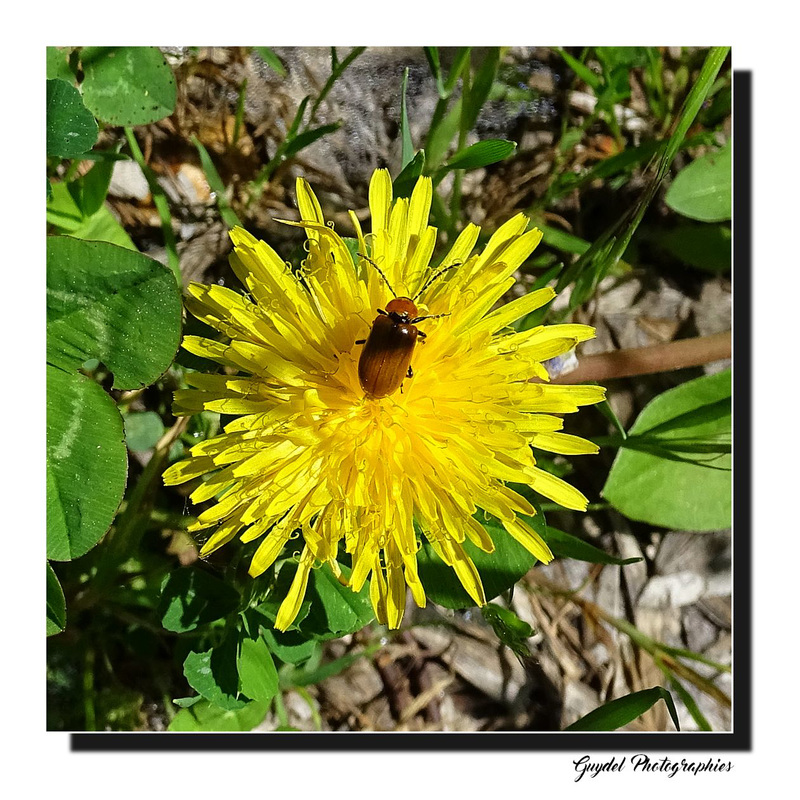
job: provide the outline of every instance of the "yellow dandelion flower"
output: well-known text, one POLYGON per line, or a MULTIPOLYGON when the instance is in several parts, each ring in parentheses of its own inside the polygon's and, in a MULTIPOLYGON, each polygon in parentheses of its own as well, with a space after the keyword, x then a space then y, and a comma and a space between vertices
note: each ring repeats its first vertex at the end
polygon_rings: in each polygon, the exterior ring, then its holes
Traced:
POLYGON ((323 217, 320 205, 305 179, 297 180, 300 226, 306 230, 308 255, 298 276, 269 246, 240 228, 233 229, 231 265, 250 296, 221 287, 190 284, 186 304, 191 313, 223 334, 227 342, 187 335, 182 347, 225 367, 223 374, 187 374, 191 389, 176 392, 175 414, 195 414, 203 409, 238 416, 220 435, 191 448, 191 458, 170 467, 163 478, 170 486, 211 474, 191 495, 192 502, 217 501, 200 514, 192 530, 212 530, 201 550, 203 557, 238 536, 244 542, 261 539, 248 569, 253 577, 265 572, 281 554, 299 530, 303 545, 293 583, 279 610, 275 626, 284 631, 297 616, 312 568, 327 562, 336 576, 358 592, 369 579, 371 600, 378 620, 396 629, 403 618, 407 587, 420 608, 427 602, 417 569, 418 531, 456 575, 477 605, 487 602, 479 575, 464 547, 465 539, 491 554, 493 540, 475 516, 479 509, 497 519, 508 533, 543 563, 553 559, 547 544, 521 516, 536 514, 533 505, 505 484, 518 481, 567 508, 584 510, 588 500, 568 483, 537 467, 531 447, 571 455, 597 452, 594 444, 563 432, 561 415, 604 398, 601 386, 550 386, 543 362, 594 336, 592 327, 576 324, 541 326, 518 333, 507 326, 554 298, 553 289, 539 289, 492 311, 495 304, 515 282, 514 273, 543 237, 520 213, 501 226, 480 254, 472 254, 480 229, 469 223, 438 267, 430 266, 438 230, 428 224, 432 195, 431 179, 420 177, 410 198, 393 199, 389 172, 377 170, 370 183, 371 234, 365 236, 354 213, 349 212, 359 240, 355 255, 323 217), (336 560, 341 544, 353 560, 348 580, 336 560), (390 330, 385 340, 367 342, 376 320, 390 330), (422 334, 409 344, 396 329, 404 325, 422 334), (412 300, 414 309, 404 316, 405 301, 386 309, 395 296, 412 300), (387 373, 409 365, 408 376, 387 373))

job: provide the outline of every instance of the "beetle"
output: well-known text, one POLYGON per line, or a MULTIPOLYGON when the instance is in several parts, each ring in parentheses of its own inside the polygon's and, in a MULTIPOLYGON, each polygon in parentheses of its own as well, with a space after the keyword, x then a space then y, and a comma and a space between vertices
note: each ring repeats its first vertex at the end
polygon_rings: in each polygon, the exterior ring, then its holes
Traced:
MULTIPOLYGON (((378 315, 373 322, 367 339, 357 340, 356 344, 364 345, 358 364, 359 382, 367 397, 377 399, 389 396, 402 387, 403 379, 413 377, 411 362, 417 339, 425 340, 427 334, 417 329, 416 324, 425 320, 439 318, 450 314, 419 316, 415 300, 437 277, 459 264, 455 263, 436 272, 414 297, 396 296, 386 305, 386 309, 377 309, 378 315)), ((359 253, 360 257, 371 263, 383 278, 392 293, 396 295, 385 275, 371 259, 359 253)))

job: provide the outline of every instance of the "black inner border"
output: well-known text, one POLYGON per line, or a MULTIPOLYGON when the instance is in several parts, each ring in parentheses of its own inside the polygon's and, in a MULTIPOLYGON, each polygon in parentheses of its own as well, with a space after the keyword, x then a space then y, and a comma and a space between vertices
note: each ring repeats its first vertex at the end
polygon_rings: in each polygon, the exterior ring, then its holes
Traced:
POLYGON ((734 460, 733 483, 734 556, 732 609, 736 683, 731 732, 612 732, 604 733, 534 732, 308 732, 230 733, 72 732, 70 746, 73 752, 102 751, 305 751, 309 750, 414 751, 575 751, 751 751, 752 743, 752 417, 752 72, 734 70, 733 89, 734 106, 733 125, 734 192, 733 199, 733 310, 735 323, 733 334, 734 460))

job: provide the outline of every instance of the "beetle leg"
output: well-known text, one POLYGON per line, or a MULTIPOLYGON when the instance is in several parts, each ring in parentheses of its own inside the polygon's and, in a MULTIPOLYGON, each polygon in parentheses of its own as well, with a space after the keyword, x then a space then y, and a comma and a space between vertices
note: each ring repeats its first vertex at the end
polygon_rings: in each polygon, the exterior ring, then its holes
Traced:
POLYGON ((366 343, 366 339, 362 339, 360 340, 356 340, 355 343, 357 345, 362 345, 366 343))
POLYGON ((413 378, 414 374, 411 365, 409 365, 407 373, 407 377, 409 378, 413 378))
POLYGON ((418 337, 422 340, 424 341, 427 337, 427 333, 426 335, 423 331, 418 331, 418 337))

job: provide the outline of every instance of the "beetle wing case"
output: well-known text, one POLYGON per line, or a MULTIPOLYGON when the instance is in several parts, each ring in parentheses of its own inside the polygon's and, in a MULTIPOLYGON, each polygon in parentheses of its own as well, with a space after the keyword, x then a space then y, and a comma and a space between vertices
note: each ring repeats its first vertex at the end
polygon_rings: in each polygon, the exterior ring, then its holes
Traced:
POLYGON ((406 377, 416 343, 418 332, 414 325, 397 323, 389 315, 379 315, 375 320, 359 360, 358 369, 360 384, 366 395, 373 398, 382 398, 395 392, 406 377))

